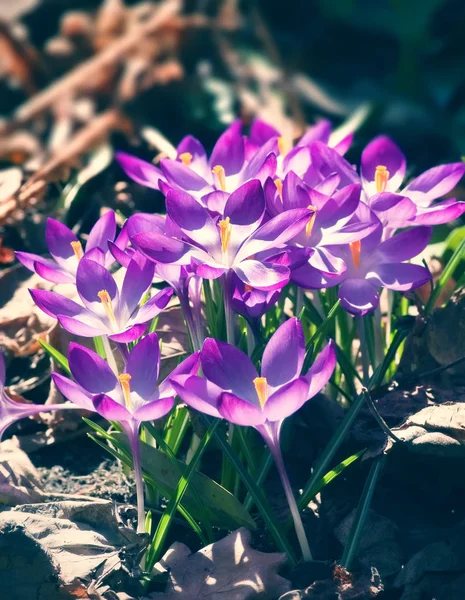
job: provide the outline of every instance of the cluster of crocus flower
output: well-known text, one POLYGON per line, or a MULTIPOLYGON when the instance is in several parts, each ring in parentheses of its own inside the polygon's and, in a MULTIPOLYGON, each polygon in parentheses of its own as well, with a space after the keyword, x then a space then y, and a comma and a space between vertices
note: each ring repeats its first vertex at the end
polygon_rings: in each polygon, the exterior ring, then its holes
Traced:
POLYGON ((138 501, 138 531, 144 531, 143 487, 139 451, 140 423, 162 418, 170 412, 178 396, 186 404, 210 417, 225 419, 237 427, 254 426, 268 445, 282 480, 304 557, 311 555, 281 454, 280 433, 283 421, 324 388, 334 370, 336 358, 333 342, 327 345, 306 372, 302 372, 306 354, 304 332, 300 320, 280 314, 281 322, 258 358, 260 368, 235 344, 238 313, 248 319, 250 335, 258 333, 263 315, 275 306, 290 281, 299 288, 317 290, 337 286, 342 307, 359 317, 377 308, 381 288, 405 292, 420 286, 430 278, 427 268, 409 262, 428 246, 432 225, 456 218, 465 212, 465 204, 452 199, 433 202, 453 189, 465 171, 465 165, 458 163, 433 168, 402 187, 407 163, 400 149, 387 137, 378 137, 363 150, 360 171, 343 158, 353 136, 334 141, 326 120, 309 129, 294 146, 269 125, 257 120, 246 137, 237 121, 220 137, 209 157, 199 141, 188 135, 178 146, 176 159, 163 159, 158 167, 124 153, 116 156, 121 166, 136 181, 166 194, 166 215, 134 214, 124 224, 118 236, 115 215, 109 211, 94 226, 84 247, 71 230, 51 218, 47 224, 46 239, 51 258, 17 252, 19 261, 51 283, 73 283, 76 287, 76 301, 54 291, 34 289, 30 292, 36 304, 72 334, 103 339, 107 359, 73 342, 67 352, 72 379, 54 372, 53 381, 69 403, 45 406, 17 404, 4 391, 5 370, 0 363, 0 434, 15 420, 46 410, 78 408, 96 412, 111 422, 118 422, 128 436, 133 455, 138 501), (164 310, 175 292, 178 298, 194 350, 163 382, 159 383, 160 345, 156 333, 146 333, 149 324, 164 310), (211 279, 221 282, 228 342, 205 337, 202 307, 212 293, 211 279), (168 284, 152 296, 152 282, 168 284), (116 361, 113 352, 119 352, 121 360, 116 361))

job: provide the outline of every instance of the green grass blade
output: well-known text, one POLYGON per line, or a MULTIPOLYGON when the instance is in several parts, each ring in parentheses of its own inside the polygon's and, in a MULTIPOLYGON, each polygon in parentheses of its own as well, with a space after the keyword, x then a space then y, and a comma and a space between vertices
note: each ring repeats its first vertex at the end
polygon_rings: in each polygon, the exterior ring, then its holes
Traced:
POLYGON ((202 455, 221 421, 218 419, 213 422, 199 444, 187 468, 179 481, 178 485, 165 510, 159 522, 147 554, 146 565, 146 570, 150 573, 156 561, 160 558, 167 535, 178 506, 182 499, 194 475, 202 455))
POLYGON ((445 267, 434 288, 425 308, 425 312, 427 315, 431 313, 435 306, 443 290, 453 274, 455 270, 464 256, 465 250, 465 238, 457 248, 445 267))
POLYGON ((98 336, 93 338, 94 347, 96 352, 101 358, 106 359, 106 354, 103 342, 101 336, 98 336))
POLYGON ((72 375, 69 367, 69 363, 66 357, 61 353, 46 342, 39 339, 39 343, 44 350, 61 366, 63 370, 67 372, 67 374, 72 375))

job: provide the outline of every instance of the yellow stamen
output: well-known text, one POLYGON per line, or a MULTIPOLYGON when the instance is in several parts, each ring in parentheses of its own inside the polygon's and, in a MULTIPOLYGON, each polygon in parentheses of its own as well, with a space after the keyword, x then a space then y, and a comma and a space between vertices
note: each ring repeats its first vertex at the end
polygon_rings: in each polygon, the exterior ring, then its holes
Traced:
POLYGON ((191 163, 193 158, 192 154, 188 152, 185 152, 181 154, 180 153, 179 158, 183 165, 189 167, 191 163))
POLYGON ((279 152, 281 156, 285 156, 292 148, 292 142, 287 138, 283 136, 282 136, 278 138, 277 143, 279 152))
POLYGON ((283 183, 281 179, 278 178, 274 180, 275 185, 277 189, 279 196, 282 202, 283 192, 283 183))
POLYGON ((256 377, 253 381, 259 400, 261 408, 263 408, 268 398, 268 388, 267 379, 264 377, 256 377))
POLYGON ((224 220, 220 220, 218 224, 220 229, 220 235, 222 251, 224 253, 226 252, 228 247, 231 235, 232 227, 230 223, 230 218, 226 217, 224 220))
POLYGON ((83 256, 83 251, 81 243, 79 241, 75 241, 70 243, 71 246, 77 259, 80 260, 83 256))
POLYGON ((385 191, 389 178, 390 174, 386 167, 382 165, 378 165, 375 170, 375 181, 376 193, 380 193, 385 191))
POLYGON ((212 172, 217 176, 220 189, 223 191, 226 191, 226 177, 224 167, 220 166, 222 165, 218 165, 214 167, 213 166, 212 172))
POLYGON ((131 393, 130 386, 131 375, 127 373, 120 374, 118 377, 122 390, 124 399, 126 406, 129 410, 132 410, 132 403, 130 393, 131 393))
POLYGON ((310 204, 307 208, 314 211, 312 215, 311 215, 307 224, 305 228, 305 232, 307 236, 311 236, 313 228, 315 222, 317 211, 316 207, 310 204))
POLYGON ((361 248, 361 243, 360 241, 356 241, 349 244, 353 263, 356 268, 359 268, 360 264, 361 248))
POLYGON ((100 290, 97 295, 101 302, 110 321, 114 325, 116 325, 116 320, 113 307, 111 298, 107 290, 100 290))

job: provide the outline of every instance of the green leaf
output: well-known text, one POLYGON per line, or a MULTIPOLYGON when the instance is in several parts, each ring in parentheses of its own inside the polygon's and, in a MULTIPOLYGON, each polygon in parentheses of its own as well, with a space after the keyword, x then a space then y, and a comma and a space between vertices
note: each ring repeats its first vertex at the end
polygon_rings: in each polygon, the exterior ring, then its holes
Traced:
MULTIPOLYGON (((183 499, 183 504, 195 518, 201 519, 203 510, 207 509, 211 524, 218 527, 231 529, 243 526, 254 529, 256 525, 249 513, 245 510, 239 500, 216 482, 197 471, 193 477, 195 488, 203 503, 203 507, 199 507, 195 495, 188 489, 183 499)), ((177 460, 177 467, 175 467, 167 456, 159 450, 141 442, 141 459, 142 467, 153 479, 164 494, 171 497, 176 490, 179 480, 179 473, 184 474, 187 467, 184 462, 177 460)), ((126 436, 121 433, 113 433, 112 437, 129 451, 129 446, 126 436)))
POLYGON ((442 291, 452 276, 455 270, 465 255, 465 237, 455 250, 453 254, 444 269, 439 279, 436 284, 425 308, 425 313, 428 314, 434 309, 436 303, 440 296, 442 291))
POLYGON ((39 342, 41 346, 67 373, 71 375, 71 371, 70 370, 68 361, 66 357, 61 353, 46 342, 39 339, 39 342))

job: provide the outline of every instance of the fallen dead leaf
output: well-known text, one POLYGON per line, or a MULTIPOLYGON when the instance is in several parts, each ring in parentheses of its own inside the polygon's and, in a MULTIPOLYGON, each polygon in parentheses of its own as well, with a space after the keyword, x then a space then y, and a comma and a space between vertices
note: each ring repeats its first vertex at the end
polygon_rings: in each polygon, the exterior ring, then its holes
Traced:
POLYGON ((259 597, 273 599, 288 590, 290 586, 289 582, 278 574, 277 569, 286 561, 285 554, 258 552, 250 547, 250 531, 241 528, 226 537, 192 554, 186 545, 179 543, 173 544, 155 568, 158 572, 163 569, 169 570, 169 581, 167 589, 164 593, 152 594, 151 598, 165 600, 186 599, 190 598, 214 600, 247 600, 259 597))

